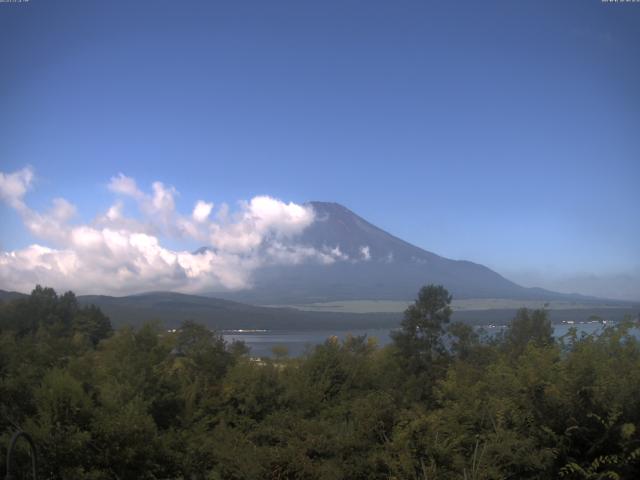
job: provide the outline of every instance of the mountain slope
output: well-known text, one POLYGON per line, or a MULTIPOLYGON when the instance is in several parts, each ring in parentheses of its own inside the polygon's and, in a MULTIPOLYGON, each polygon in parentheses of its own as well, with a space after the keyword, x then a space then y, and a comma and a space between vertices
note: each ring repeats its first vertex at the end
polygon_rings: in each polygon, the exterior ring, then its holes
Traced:
POLYGON ((338 203, 310 202, 316 214, 316 220, 295 242, 321 250, 338 249, 346 258, 329 265, 315 264, 264 267, 255 272, 255 284, 253 289, 240 292, 215 292, 215 295, 254 303, 281 303, 288 304, 357 299, 413 299, 421 286, 430 283, 442 284, 457 298, 561 299, 573 298, 583 300, 587 298, 579 295, 567 295, 536 288, 523 288, 482 265, 467 261, 447 259, 406 242, 373 225, 338 203))

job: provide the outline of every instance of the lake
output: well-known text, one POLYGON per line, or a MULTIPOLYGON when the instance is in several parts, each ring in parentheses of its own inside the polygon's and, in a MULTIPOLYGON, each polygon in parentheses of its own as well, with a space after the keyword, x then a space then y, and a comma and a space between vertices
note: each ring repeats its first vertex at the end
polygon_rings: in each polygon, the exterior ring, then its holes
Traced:
MULTIPOLYGON (((298 330, 232 331, 223 332, 224 339, 229 342, 236 340, 244 341, 251 349, 250 355, 256 357, 270 357, 274 346, 286 346, 290 356, 299 356, 315 345, 324 343, 327 338, 335 336, 342 340, 348 335, 374 337, 378 340, 379 345, 383 346, 391 342, 390 329, 356 329, 342 331, 332 330, 302 331, 298 330)), ((579 333, 591 334, 604 328, 601 323, 593 323, 561 324, 554 325, 554 335, 558 338, 566 334, 570 327, 576 327, 579 333)), ((484 326, 484 330, 490 335, 501 331, 505 326, 484 326)))

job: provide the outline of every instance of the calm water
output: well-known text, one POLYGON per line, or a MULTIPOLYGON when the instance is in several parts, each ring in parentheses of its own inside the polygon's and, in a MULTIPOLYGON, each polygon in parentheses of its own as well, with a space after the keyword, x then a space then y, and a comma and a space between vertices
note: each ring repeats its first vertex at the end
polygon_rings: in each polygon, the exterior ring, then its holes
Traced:
MULTIPOLYGON (((282 330, 251 332, 224 332, 224 337, 227 341, 238 340, 244 341, 251 349, 251 356, 264 357, 272 356, 272 347, 277 346, 286 346, 290 356, 298 356, 303 354, 305 350, 322 343, 331 336, 335 336, 342 340, 349 334, 356 336, 365 335, 376 338, 380 346, 390 343, 390 329, 361 329, 346 331, 327 330, 309 331, 290 331, 282 330)), ((570 327, 576 327, 579 335, 582 331, 587 334, 596 332, 604 328, 598 323, 573 324, 562 324, 554 325, 554 336, 560 337, 567 333, 570 327)), ((498 332, 505 327, 497 326, 492 328, 484 327, 485 331, 490 335, 498 332)))

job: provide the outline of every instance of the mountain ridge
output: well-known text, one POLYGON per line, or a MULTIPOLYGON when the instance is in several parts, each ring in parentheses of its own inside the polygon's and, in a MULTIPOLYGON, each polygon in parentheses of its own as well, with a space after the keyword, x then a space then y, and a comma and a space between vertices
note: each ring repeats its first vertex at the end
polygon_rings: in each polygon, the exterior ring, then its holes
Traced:
POLYGON ((314 209, 316 220, 294 239, 296 244, 322 251, 333 251, 342 257, 330 265, 308 263, 288 266, 273 265, 260 268, 254 271, 254 287, 243 291, 216 291, 206 293, 213 296, 251 303, 264 304, 282 303, 287 304, 364 299, 403 300, 412 299, 421 286, 432 283, 442 284, 457 298, 500 298, 530 300, 599 300, 594 297, 554 292, 536 287, 523 287, 481 264, 465 260, 449 259, 414 245, 378 227, 339 203, 333 202, 312 201, 304 204, 314 209))
MULTIPOLYGON (((229 300, 175 292, 157 291, 123 296, 95 295, 77 295, 79 305, 94 305, 100 308, 111 320, 114 326, 119 327, 124 325, 139 326, 148 321, 159 321, 165 328, 178 328, 184 321, 191 320, 217 330, 250 329, 288 330, 312 330, 320 328, 338 329, 392 328, 397 326, 402 314, 397 312, 376 313, 310 312, 284 307, 269 307, 246 304, 229 300)), ((28 294, 24 293, 0 290, 0 303, 29 298, 28 294)))
MULTIPOLYGON (((195 321, 213 329, 220 330, 254 329, 299 331, 328 330, 388 329, 397 327, 402 317, 402 311, 371 313, 363 313, 328 311, 308 311, 292 308, 249 305, 222 299, 172 292, 158 291, 118 297, 103 295, 81 295, 77 297, 80 305, 96 305, 109 317, 115 327, 126 325, 137 327, 148 321, 158 321, 166 328, 177 328, 186 320, 195 321)), ((615 305, 597 305, 587 308, 570 308, 551 311, 551 320, 556 323, 563 321, 587 321, 593 315, 612 320, 622 320, 625 315, 637 316, 638 306, 617 301, 615 305)), ((479 325, 506 324, 516 315, 517 307, 470 310, 454 310, 453 320, 479 325)), ((0 291, 0 303, 28 297, 26 293, 0 291)))

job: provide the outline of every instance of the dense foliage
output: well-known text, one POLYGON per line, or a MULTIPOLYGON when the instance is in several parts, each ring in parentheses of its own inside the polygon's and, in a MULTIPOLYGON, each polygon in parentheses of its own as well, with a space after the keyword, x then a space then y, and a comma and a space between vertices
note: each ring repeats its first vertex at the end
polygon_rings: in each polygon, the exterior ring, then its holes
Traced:
MULTIPOLYGON (((172 334, 154 324, 112 331, 109 321, 97 308, 80 308, 71 292, 58 297, 53 290, 39 287, 27 298, 0 304, 0 443, 4 449, 12 432, 20 427, 32 435, 40 449, 40 478, 91 479, 548 479, 640 478, 640 344, 625 325, 605 329, 599 336, 578 336, 575 331, 556 342, 546 312, 521 310, 503 336, 483 340, 470 326, 449 322, 451 297, 443 287, 423 287, 390 346, 379 348, 373 338, 351 337, 340 343, 333 337, 300 358, 288 358, 285 349, 278 349, 272 359, 253 360, 242 344, 226 344, 220 335, 191 322, 172 334)), ((16 463, 27 466, 27 452, 23 450, 16 463)))

